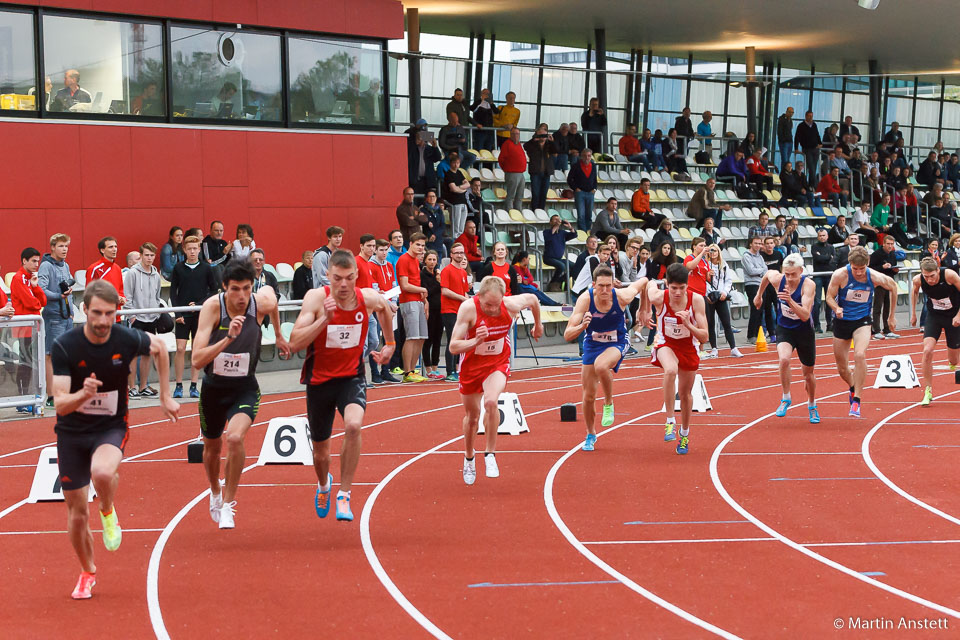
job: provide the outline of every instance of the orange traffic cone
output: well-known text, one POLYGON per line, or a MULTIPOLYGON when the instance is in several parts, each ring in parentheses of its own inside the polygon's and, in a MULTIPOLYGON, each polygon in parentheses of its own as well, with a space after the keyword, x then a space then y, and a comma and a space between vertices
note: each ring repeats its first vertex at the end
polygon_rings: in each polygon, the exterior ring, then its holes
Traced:
POLYGON ((767 342, 762 327, 759 327, 755 351, 758 352, 768 352, 768 347, 767 342))

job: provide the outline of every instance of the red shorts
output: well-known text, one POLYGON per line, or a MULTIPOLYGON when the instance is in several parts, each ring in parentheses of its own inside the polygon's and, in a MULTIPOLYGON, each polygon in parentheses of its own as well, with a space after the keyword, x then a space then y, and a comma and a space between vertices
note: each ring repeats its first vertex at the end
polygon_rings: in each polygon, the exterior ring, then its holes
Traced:
POLYGON ((491 374, 498 371, 503 373, 509 379, 510 369, 509 361, 502 364, 480 369, 473 368, 469 369, 461 368, 459 375, 459 391, 461 395, 483 394, 483 384, 491 374))
POLYGON ((689 371, 697 371, 699 367, 700 361, 699 355, 697 351, 692 349, 681 349, 668 345, 664 345, 654 348, 652 356, 652 364, 664 368, 657 358, 657 350, 663 348, 669 347, 677 357, 678 361, 678 369, 689 371))

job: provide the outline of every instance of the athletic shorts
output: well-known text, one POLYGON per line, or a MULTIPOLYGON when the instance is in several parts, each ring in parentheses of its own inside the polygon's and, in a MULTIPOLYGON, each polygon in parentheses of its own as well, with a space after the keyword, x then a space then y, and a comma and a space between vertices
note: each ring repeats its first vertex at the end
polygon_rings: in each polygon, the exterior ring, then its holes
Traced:
POLYGON ((97 448, 105 444, 113 445, 123 452, 128 438, 128 427, 118 427, 107 430, 89 433, 76 433, 57 430, 57 459, 62 490, 72 490, 81 489, 90 484, 92 457, 97 448))
POLYGON ((872 326, 872 318, 869 316, 856 320, 848 320, 835 318, 833 324, 833 334, 836 339, 845 340, 852 340, 855 331, 861 327, 867 326, 868 327, 872 326))
POLYGON ((157 321, 155 320, 152 322, 143 322, 138 320, 134 320, 132 324, 132 328, 140 330, 145 332, 149 334, 153 334, 155 335, 159 333, 157 326, 157 321))
POLYGON ((510 374, 510 368, 509 361, 496 366, 479 369, 465 369, 461 366, 459 373, 459 391, 461 395, 483 394, 483 384, 489 376, 498 371, 503 373, 508 379, 510 374))
POLYGON ((61 336, 73 328, 73 318, 52 317, 54 318, 44 317, 45 343, 45 354, 50 356, 54 341, 61 336))
POLYGON ((939 314, 935 314, 928 311, 923 328, 923 337, 938 340, 942 332, 946 334, 946 341, 948 349, 960 349, 960 327, 954 327, 952 324, 952 316, 948 317, 939 314))
POLYGON ((654 348, 651 361, 656 366, 663 368, 663 366, 657 358, 657 350, 664 348, 670 348, 674 353, 678 360, 678 369, 689 371, 697 371, 699 368, 700 360, 699 355, 696 350, 690 349, 678 349, 665 345, 654 348))
POLYGON ((306 384, 306 393, 307 415, 310 428, 311 439, 315 442, 322 442, 328 440, 331 436, 335 413, 339 412, 342 417, 347 406, 352 404, 360 406, 364 411, 366 407, 366 391, 365 378, 360 376, 334 378, 319 384, 306 384))
POLYGON ((175 333, 175 338, 179 340, 185 340, 192 339, 196 334, 198 329, 199 313, 190 313, 183 316, 184 323, 176 322, 174 331, 175 333))
POLYGON ((424 304, 419 301, 400 303, 400 312, 402 317, 406 340, 428 339, 429 335, 424 304))
POLYGON ((582 365, 593 365, 596 359, 609 348, 616 348, 620 353, 620 358, 612 370, 617 373, 623 360, 625 352, 629 346, 626 341, 615 343, 609 343, 596 342, 588 338, 583 341, 583 348, 582 365))
POLYGON ((232 417, 241 413, 250 417, 251 421, 255 420, 258 410, 261 396, 259 386, 255 378, 248 380, 242 380, 228 386, 221 386, 209 383, 205 378, 201 387, 199 403, 199 413, 201 432, 207 439, 218 439, 223 433, 227 424, 232 417))
POLYGON ((785 343, 789 344, 796 350, 798 358, 803 366, 814 366, 816 353, 815 337, 815 333, 812 328, 802 329, 791 329, 778 324, 777 327, 777 339, 778 343, 785 343))

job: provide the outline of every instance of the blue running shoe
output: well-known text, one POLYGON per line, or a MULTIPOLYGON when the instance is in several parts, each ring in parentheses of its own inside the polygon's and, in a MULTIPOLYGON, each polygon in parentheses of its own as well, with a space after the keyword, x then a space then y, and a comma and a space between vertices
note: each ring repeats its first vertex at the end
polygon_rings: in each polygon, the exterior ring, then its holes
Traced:
POLYGON ((596 434, 587 434, 582 449, 584 451, 594 451, 597 438, 596 434))
POLYGON ((330 488, 325 491, 321 491, 319 485, 318 486, 315 498, 315 507, 318 518, 324 518, 327 516, 330 509, 330 495, 332 488, 332 474, 328 473, 328 484, 330 488))
POLYGON ((675 422, 667 422, 665 426, 665 432, 664 441, 672 441, 676 439, 675 426, 675 422))
POLYGON ((343 495, 339 495, 336 500, 336 519, 339 521, 353 521, 353 515, 350 506, 350 497, 343 495))
POLYGON ((684 455, 688 453, 688 436, 681 435, 678 444, 676 448, 676 453, 680 455, 684 455))
POLYGON ((813 406, 808 407, 809 419, 810 424, 817 424, 821 422, 817 407, 813 406))
POLYGON ((195 398, 195 399, 200 397, 200 394, 196 384, 191 384, 189 391, 189 397, 191 398, 195 398))
POLYGON ((792 403, 792 401, 788 399, 783 399, 780 405, 774 414, 778 417, 784 417, 789 407, 792 403))
POLYGON ((853 401, 850 406, 849 415, 850 417, 861 418, 860 405, 860 401, 853 401))
POLYGON ((183 388, 182 383, 177 383, 175 387, 174 391, 172 395, 173 398, 183 398, 183 388))

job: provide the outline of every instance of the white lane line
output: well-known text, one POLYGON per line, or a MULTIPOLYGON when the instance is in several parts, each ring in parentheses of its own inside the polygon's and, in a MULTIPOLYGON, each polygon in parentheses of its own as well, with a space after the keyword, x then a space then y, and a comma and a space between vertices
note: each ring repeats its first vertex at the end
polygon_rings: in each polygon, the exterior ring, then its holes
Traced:
MULTIPOLYGON (((960 619, 960 612, 872 578, 864 575, 816 552, 778 532, 755 516, 731 497, 719 477, 718 470, 718 461, 723 450, 735 437, 775 415, 771 412, 747 424, 730 434, 719 443, 711 456, 709 469, 711 478, 715 488, 722 498, 742 516, 769 535, 775 537, 782 543, 821 563, 856 579, 910 601, 960 619)), ((845 391, 825 397, 834 397, 846 394, 849 391, 845 391)))
POLYGON ((726 452, 721 455, 725 456, 799 456, 822 455, 860 455, 860 451, 856 451, 852 452, 726 452))
POLYGON ((774 541, 778 539, 771 537, 747 537, 745 538, 724 538, 702 539, 675 539, 653 540, 624 540, 602 541, 585 541, 581 544, 588 545, 645 545, 668 544, 699 543, 717 543, 740 542, 767 541, 774 541))
MULTIPOLYGON (((937 508, 909 493, 889 479, 875 464, 870 453, 870 445, 875 434, 891 419, 910 409, 917 408, 920 404, 914 403, 890 415, 876 424, 868 433, 862 442, 861 449, 862 456, 870 471, 888 487, 902 497, 916 505, 956 525, 960 525, 960 519, 937 508)), ((937 397, 935 401, 938 405, 942 402, 941 398, 959 393, 960 389, 937 397)))
MULTIPOLYGON (((775 537, 744 537, 740 538, 687 539, 620 540, 598 541, 584 541, 584 545, 602 546, 607 545, 648 545, 671 544, 719 543, 742 542, 780 541, 775 537)), ((810 543, 799 543, 804 547, 841 547, 887 545, 943 544, 951 544, 960 543, 960 539, 945 539, 941 540, 923 540, 836 542, 810 543)))
MULTIPOLYGON (((21 535, 34 535, 57 534, 67 534, 67 530, 52 530, 50 531, 6 531, 0 532, 0 536, 21 535)), ((125 534, 129 533, 152 532, 159 532, 163 529, 156 528, 134 529, 122 528, 122 532, 125 534)), ((102 533, 103 530, 91 529, 91 533, 102 533)))

